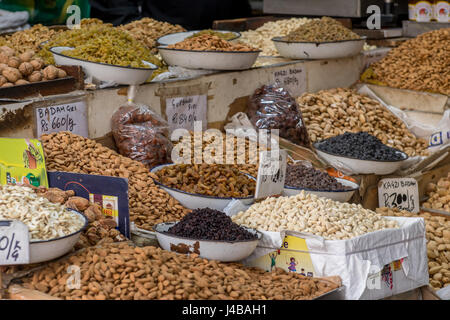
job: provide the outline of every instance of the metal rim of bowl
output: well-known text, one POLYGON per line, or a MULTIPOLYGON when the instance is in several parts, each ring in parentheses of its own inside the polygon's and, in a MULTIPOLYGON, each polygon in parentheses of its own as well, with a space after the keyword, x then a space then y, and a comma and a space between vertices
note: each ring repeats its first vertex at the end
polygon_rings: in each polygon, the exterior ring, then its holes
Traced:
POLYGON ((241 227, 247 230, 247 231, 252 230, 257 237, 256 239, 248 240, 238 240, 234 241, 222 240, 206 240, 196 239, 185 237, 175 235, 165 232, 156 230, 157 227, 162 225, 173 224, 171 227, 176 225, 179 222, 167 222, 163 223, 160 223, 152 227, 155 233, 175 238, 192 241, 212 242, 225 243, 232 244, 237 243, 241 243, 252 242, 261 240, 262 236, 262 233, 256 229, 251 228, 239 225, 241 227))
POLYGON ((322 141, 314 143, 313 145, 315 149, 319 150, 319 151, 327 154, 332 156, 350 159, 362 161, 367 161, 385 163, 395 163, 407 160, 409 157, 407 154, 397 149, 393 148, 391 149, 394 149, 399 153, 405 157, 404 159, 394 160, 373 160, 361 159, 354 157, 346 156, 335 154, 322 150, 318 147, 324 140, 322 140, 322 141))
MULTIPOLYGON (((192 193, 178 189, 166 186, 153 178, 152 178, 155 184, 159 185, 170 190, 193 196, 211 199, 222 200, 234 200, 232 199, 241 200, 248 200, 254 198, 254 195, 247 197, 222 197, 210 196, 199 194, 192 193)), ((177 165, 175 164, 162 164, 164 165, 159 165, 152 168, 150 170, 151 173, 156 173, 151 171, 157 168, 162 167, 173 165, 177 165)))
POLYGON ((271 39, 271 41, 276 42, 286 43, 291 44, 316 44, 314 45, 327 44, 339 43, 352 42, 363 41, 367 40, 367 36, 362 36, 360 37, 362 38, 358 39, 339 40, 331 41, 315 42, 307 41, 291 41, 283 40, 282 37, 275 37, 271 39))
MULTIPOLYGON (((156 39, 156 42, 160 44, 160 45, 164 45, 159 42, 159 40, 167 36, 178 34, 189 33, 193 32, 192 36, 193 35, 204 30, 195 30, 191 31, 186 31, 173 33, 162 36, 156 39)), ((234 33, 236 36, 234 38, 226 40, 227 41, 232 41, 237 39, 241 37, 242 35, 240 32, 228 30, 213 30, 216 31, 224 33, 234 33)), ((183 41, 182 39, 181 41, 183 41)))
MULTIPOLYGON (((118 68, 122 68, 126 69, 144 71, 153 71, 158 69, 158 66, 155 65, 147 61, 143 60, 141 61, 151 65, 155 67, 153 68, 144 68, 138 67, 140 68, 127 66, 122 66, 100 62, 95 62, 83 59, 73 57, 65 55, 61 53, 56 52, 52 49, 57 48, 63 47, 65 46, 54 46, 56 47, 52 47, 48 50, 53 54, 58 55, 62 57, 79 61, 83 62, 88 63, 96 64, 106 66, 118 68)), ((65 47, 67 48, 74 48, 72 47, 65 47)))
POLYGON ((181 49, 169 48, 166 46, 158 46, 157 49, 160 50, 177 51, 181 52, 198 53, 218 53, 237 54, 253 54, 262 52, 262 50, 244 51, 230 51, 202 50, 193 50, 181 49))
POLYGON ((66 209, 66 210, 74 212, 82 217, 84 217, 83 218, 85 222, 82 228, 79 230, 71 234, 61 237, 52 239, 44 240, 35 240, 37 241, 30 240, 30 244, 45 243, 56 241, 71 237, 81 232, 86 229, 89 223, 89 222, 86 216, 80 212, 76 210, 69 208, 66 209))

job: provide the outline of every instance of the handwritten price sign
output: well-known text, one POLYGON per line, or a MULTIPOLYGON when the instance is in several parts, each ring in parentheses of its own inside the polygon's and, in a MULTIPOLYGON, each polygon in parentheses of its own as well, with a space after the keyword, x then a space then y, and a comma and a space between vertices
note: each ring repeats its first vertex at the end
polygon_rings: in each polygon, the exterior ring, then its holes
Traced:
POLYGON ((291 67, 284 69, 275 71, 273 75, 275 83, 289 91, 290 94, 294 96, 299 96, 305 92, 306 92, 306 70, 302 67, 291 67))
POLYGON ((263 151, 260 154, 260 158, 255 194, 255 199, 262 199, 274 195, 279 195, 283 192, 286 175, 286 162, 287 154, 285 150, 279 150, 279 152, 263 151))
POLYGON ((68 131, 86 137, 88 136, 88 127, 86 103, 83 101, 78 102, 46 107, 35 107, 37 135, 39 137, 43 134, 45 134, 62 131, 68 131))
POLYGON ((203 130, 205 130, 207 125, 207 95, 194 95, 194 96, 166 98, 166 115, 171 131, 180 128, 190 130, 194 130, 194 121, 201 121, 203 126, 203 130))
POLYGON ((379 207, 397 208, 401 210, 406 210, 414 213, 418 213, 420 209, 419 206, 419 198, 418 185, 417 181, 413 178, 391 178, 379 180, 378 188, 379 207))
POLYGON ((29 240, 28 227, 20 221, 0 221, 0 265, 8 265, 29 264, 29 240))

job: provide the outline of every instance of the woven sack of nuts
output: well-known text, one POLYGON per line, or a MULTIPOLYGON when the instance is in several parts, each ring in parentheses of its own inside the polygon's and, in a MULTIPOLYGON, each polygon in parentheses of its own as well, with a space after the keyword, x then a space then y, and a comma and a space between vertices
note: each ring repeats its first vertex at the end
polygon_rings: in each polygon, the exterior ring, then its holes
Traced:
POLYGON ((167 122, 149 108, 148 106, 129 104, 121 107, 113 114, 111 123, 112 131, 119 152, 123 155, 137 161, 141 162, 150 168, 154 166, 171 162, 170 157, 172 148, 172 144, 169 138, 169 130, 167 122))

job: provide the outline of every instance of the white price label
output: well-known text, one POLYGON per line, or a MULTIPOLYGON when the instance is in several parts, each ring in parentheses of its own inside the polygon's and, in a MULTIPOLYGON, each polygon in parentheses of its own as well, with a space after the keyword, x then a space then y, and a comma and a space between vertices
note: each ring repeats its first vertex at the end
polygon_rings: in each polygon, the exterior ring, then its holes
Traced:
POLYGON ((287 154, 285 150, 280 150, 278 151, 262 151, 260 154, 260 159, 257 178, 255 195, 255 199, 263 199, 270 196, 281 194, 284 188, 286 173, 286 162, 287 154))
POLYGON ((29 264, 29 236, 28 227, 22 222, 15 220, 8 221, 4 220, 0 222, 0 265, 8 265, 29 264))
POLYGON ((202 121, 202 130, 206 130, 207 126, 207 95, 195 95, 193 96, 180 97, 166 98, 166 115, 171 131, 180 128, 194 131, 194 121, 202 121))
POLYGON ((414 213, 418 213, 420 209, 418 185, 417 181, 413 178, 387 178, 381 180, 378 184, 378 193, 379 207, 397 208, 401 210, 406 210, 414 213))
POLYGON ((287 90, 293 96, 297 97, 306 92, 306 72, 303 66, 296 67, 291 67, 281 70, 275 71, 273 74, 275 83, 287 90))
POLYGON ((80 136, 88 137, 88 124, 86 103, 82 101, 77 102, 45 107, 35 107, 37 135, 39 137, 43 134, 54 133, 52 132, 69 131, 80 136))

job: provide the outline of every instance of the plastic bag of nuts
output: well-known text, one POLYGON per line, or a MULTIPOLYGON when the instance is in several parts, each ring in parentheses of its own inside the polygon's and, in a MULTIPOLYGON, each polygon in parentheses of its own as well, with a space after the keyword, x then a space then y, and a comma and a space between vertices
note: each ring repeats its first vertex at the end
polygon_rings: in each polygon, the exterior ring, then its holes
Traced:
POLYGON ((171 162, 170 157, 172 148, 172 144, 169 138, 169 127, 167 122, 145 105, 140 105, 130 104, 121 107, 113 114, 111 123, 112 131, 118 149, 121 154, 134 160, 141 162, 150 168, 157 165, 171 162))
POLYGON ((309 148, 310 146, 310 139, 300 111, 294 98, 290 95, 288 91, 275 85, 265 85, 255 91, 253 95, 249 99, 247 113, 252 124, 258 129, 280 129, 279 136, 287 139, 296 144, 309 148))

